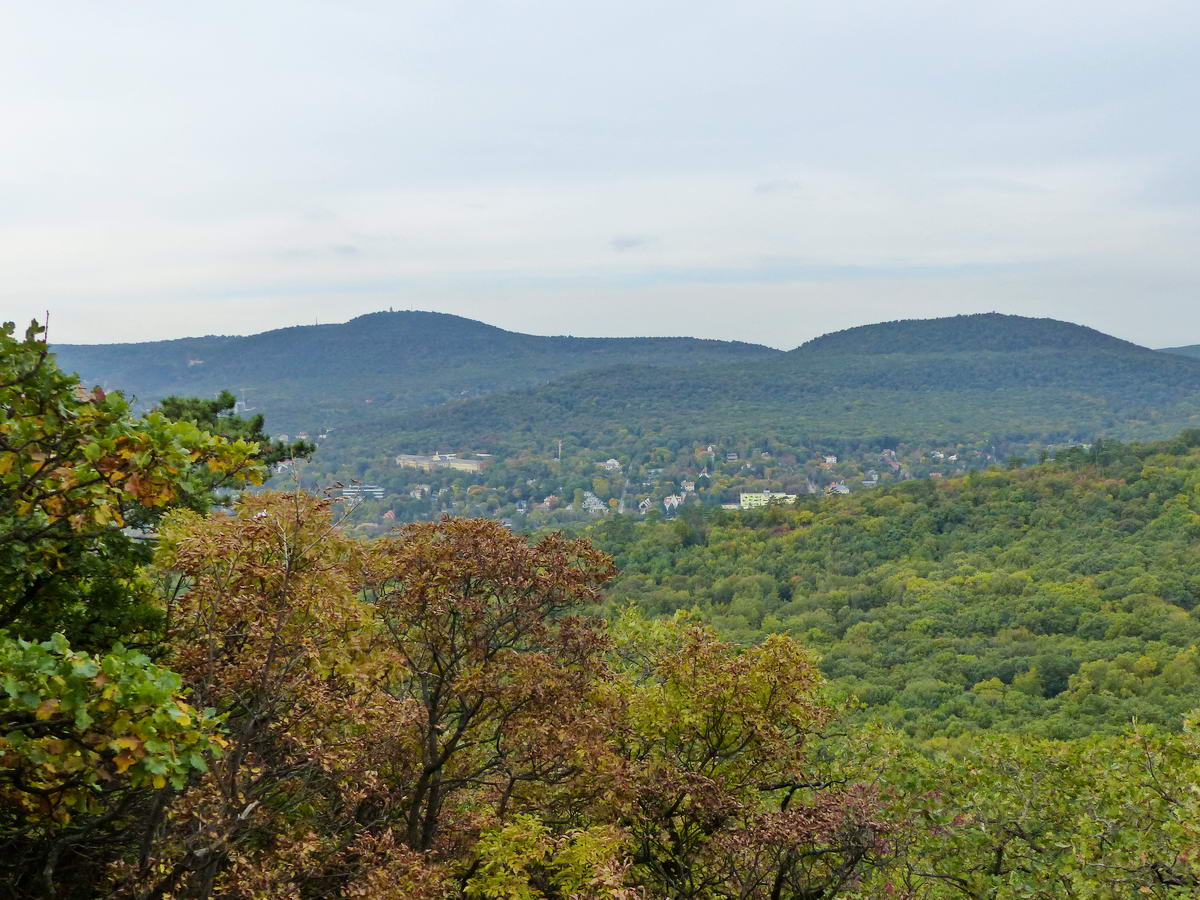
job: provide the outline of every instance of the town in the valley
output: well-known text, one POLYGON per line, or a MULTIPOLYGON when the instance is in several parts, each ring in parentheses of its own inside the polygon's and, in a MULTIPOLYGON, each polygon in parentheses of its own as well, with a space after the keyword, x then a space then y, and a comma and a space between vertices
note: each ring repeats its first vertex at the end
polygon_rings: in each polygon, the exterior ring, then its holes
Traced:
MULTIPOLYGON (((528 450, 503 455, 467 450, 401 453, 374 460, 344 460, 326 446, 315 463, 285 460, 275 470, 276 483, 298 482, 356 506, 355 520, 364 531, 386 529, 402 522, 437 518, 445 514, 497 518, 513 529, 526 530, 613 515, 672 518, 689 507, 746 510, 793 503, 799 498, 835 497, 909 479, 938 479, 995 466, 1017 467, 1055 453, 1055 449, 987 444, 938 447, 906 446, 843 449, 838 452, 781 446, 771 442, 732 441, 703 444, 669 441, 667 445, 612 456, 557 440, 541 451, 528 450)), ((295 435, 278 434, 278 440, 311 438, 305 431, 295 435)), ((324 431, 313 436, 320 445, 331 435, 324 431)))

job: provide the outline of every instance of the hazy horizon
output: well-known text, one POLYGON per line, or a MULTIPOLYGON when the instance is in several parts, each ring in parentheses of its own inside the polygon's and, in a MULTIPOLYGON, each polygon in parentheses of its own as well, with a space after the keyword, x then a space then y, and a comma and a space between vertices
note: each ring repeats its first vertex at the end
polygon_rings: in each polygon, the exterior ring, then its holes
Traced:
POLYGON ((545 3, 403 7, 372 0, 348 6, 318 2, 102 7, 76 1, 11 9, 0 39, 4 118, 12 138, 0 147, 0 318, 22 321, 50 310, 54 339, 64 343, 154 340, 211 333, 251 333, 407 306, 457 314, 523 333, 699 336, 792 347, 823 333, 872 322, 993 311, 1070 320, 1151 347, 1199 342, 1200 128, 1187 114, 1200 95, 1200 6, 1181 2, 967 5, 925 0, 899 6, 869 3, 609 4, 599 10, 545 3))

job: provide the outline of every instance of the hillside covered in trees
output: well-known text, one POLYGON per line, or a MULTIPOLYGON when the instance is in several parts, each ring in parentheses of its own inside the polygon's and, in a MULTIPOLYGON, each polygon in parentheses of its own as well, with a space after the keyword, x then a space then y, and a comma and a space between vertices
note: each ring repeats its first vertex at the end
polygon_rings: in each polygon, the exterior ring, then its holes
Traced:
POLYGON ((466 447, 500 454, 546 447, 561 439, 616 454, 640 440, 716 441, 739 435, 796 447, 831 441, 887 446, 904 441, 1088 442, 1098 436, 1123 439, 1161 438, 1199 424, 1200 362, 1183 354, 1155 352, 1069 322, 991 314, 883 323, 825 335, 787 353, 749 344, 679 338, 586 338, 522 335, 454 316, 419 312, 373 313, 340 325, 294 327, 246 337, 209 337, 139 344, 54 346, 60 365, 86 382, 124 391, 147 406, 170 394, 207 396, 228 388, 287 433, 332 431, 320 458, 347 461, 376 454, 466 447))
POLYGON ((679 519, 639 524, 614 519, 592 528, 599 544, 615 555, 620 573, 607 589, 611 605, 637 604, 648 615, 671 615, 677 608, 692 609, 726 636, 752 644, 775 632, 792 634, 820 653, 822 670, 836 686, 866 702, 865 713, 923 738, 1002 730, 1063 738, 1118 731, 1134 719, 1171 727, 1200 703, 1200 576, 1195 565, 1200 530, 1200 431, 1167 442, 1129 445, 1107 442, 1059 454, 1056 460, 1024 469, 978 472, 958 479, 924 479, 855 494, 742 513, 686 509, 679 519))
POLYGON ((273 426, 290 432, 318 430, 452 400, 536 385, 570 373, 620 365, 696 366, 770 357, 780 352, 760 345, 688 338, 589 338, 519 334, 453 315, 417 311, 377 312, 339 324, 291 327, 249 336, 214 336, 132 344, 78 345, 55 344, 53 349, 63 370, 78 373, 84 382, 122 391, 149 406, 172 394, 207 396, 228 388, 269 417, 273 426))
POLYGON ((516 391, 449 404, 410 415, 361 423, 359 443, 372 446, 383 434, 401 450, 440 445, 509 449, 567 436, 585 446, 622 448, 622 435, 710 442, 730 434, 752 434, 793 446, 848 439, 881 446, 912 440, 1087 442, 1098 436, 1121 438, 1163 437, 1200 422, 1200 361, 1149 350, 1070 323, 992 314, 870 325, 821 337, 789 353, 752 361, 684 369, 627 366, 564 378, 533 390, 516 391))
POLYGON ((669 523, 610 519, 584 540, 550 533, 530 542, 485 519, 412 524, 373 542, 350 538, 345 505, 298 492, 228 495, 264 476, 257 422, 223 422, 216 407, 188 400, 138 418, 119 395, 85 389, 56 369, 35 327, 21 340, 8 325, 0 335, 0 890, 2 898, 390 898, 394 900, 811 900, 815 898, 1192 897, 1200 890, 1200 776, 1194 636, 1200 440, 1194 433, 1157 446, 1100 444, 1037 467, 887 487, 862 495, 706 518, 698 506, 669 523))
POLYGON ((1200 345, 1187 345, 1177 347, 1163 348, 1160 352, 1168 353, 1192 357, 1200 357, 1200 345))

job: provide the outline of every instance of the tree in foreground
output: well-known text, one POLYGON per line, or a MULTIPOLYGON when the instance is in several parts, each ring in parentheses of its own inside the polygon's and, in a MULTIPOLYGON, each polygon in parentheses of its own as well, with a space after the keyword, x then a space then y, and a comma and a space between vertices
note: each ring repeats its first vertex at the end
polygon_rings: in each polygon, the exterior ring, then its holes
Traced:
POLYGON ((790 638, 777 634, 756 647, 738 648, 684 617, 651 625, 627 614, 617 627, 629 718, 619 736, 622 757, 628 761, 633 790, 622 821, 631 838, 634 872, 653 895, 686 898, 729 897, 833 897, 857 885, 866 869, 884 852, 887 827, 878 817, 879 799, 869 787, 853 784, 821 763, 815 752, 836 712, 821 696, 823 681, 812 657, 790 638))
POLYGON ((221 721, 228 750, 182 792, 165 791, 142 827, 143 854, 116 867, 110 894, 137 897, 291 897, 323 884, 318 896, 329 896, 391 868, 399 876, 405 868, 405 847, 391 843, 390 812, 398 801, 385 775, 416 710, 388 690, 400 669, 355 581, 364 549, 336 530, 330 503, 308 495, 267 493, 240 499, 234 515, 201 516, 184 511, 167 518, 158 559, 176 578, 168 607, 168 652, 165 661, 181 674, 195 702, 215 711, 221 721))
POLYGON ((170 608, 170 665, 181 673, 194 701, 214 710, 223 723, 228 749, 182 792, 165 789, 141 841, 150 851, 115 866, 111 893, 138 897, 433 896, 491 898, 797 896, 832 896, 874 858, 881 828, 873 817, 875 797, 817 776, 808 747, 831 718, 813 662, 786 637, 746 651, 721 642, 701 627, 627 621, 618 635, 579 612, 594 605, 612 562, 587 543, 552 536, 530 545, 491 521, 455 520, 407 526, 393 537, 367 545, 351 542, 333 525, 331 504, 302 494, 267 494, 242 499, 234 516, 175 515, 165 527, 160 562, 182 581, 170 608))
POLYGON ((141 532, 172 505, 200 506, 215 486, 255 482, 262 474, 253 442, 215 437, 186 422, 172 422, 159 414, 135 419, 121 396, 84 388, 56 367, 36 322, 19 339, 11 322, 0 328, 0 896, 91 895, 108 859, 126 850, 140 816, 156 792, 182 789, 224 746, 214 716, 190 703, 178 675, 152 662, 136 645, 155 651, 163 613, 143 567, 151 555, 141 532))
POLYGON ((219 436, 231 441, 242 440, 256 443, 258 447, 257 457, 262 464, 270 466, 287 459, 310 457, 316 448, 315 444, 302 440, 287 443, 272 439, 264 432, 265 420, 264 415, 242 416, 235 413, 237 402, 231 391, 223 390, 213 399, 173 396, 165 397, 157 406, 157 411, 170 420, 190 422, 210 434, 219 436))
POLYGON ((97 649, 143 636, 153 626, 156 612, 138 568, 149 560, 148 550, 125 527, 151 525, 169 505, 197 505, 217 486, 259 481, 263 473, 254 442, 212 436, 188 421, 172 421, 157 412, 141 419, 132 416, 122 396, 96 388, 89 391, 55 366, 35 322, 19 340, 9 322, 0 331, 0 628, 28 638, 44 639, 60 631, 77 647, 97 649))

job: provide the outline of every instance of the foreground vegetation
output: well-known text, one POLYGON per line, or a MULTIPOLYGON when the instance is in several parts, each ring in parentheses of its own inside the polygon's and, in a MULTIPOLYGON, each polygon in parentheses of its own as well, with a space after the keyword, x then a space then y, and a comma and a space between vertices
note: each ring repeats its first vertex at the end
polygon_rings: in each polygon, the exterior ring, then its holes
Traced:
MULTIPOLYGON (((8 327, 0 356, 0 611, 0 895, 13 897, 476 898, 1189 897, 1199 891, 1200 743, 1191 725, 1147 726, 1071 740, 1001 734, 919 744, 898 730, 858 722, 844 693, 830 689, 805 643, 780 628, 756 641, 732 643, 703 621, 709 610, 650 618, 628 608, 610 620, 584 615, 603 606, 614 563, 590 542, 551 534, 531 544, 486 520, 413 524, 371 543, 351 540, 339 525, 338 504, 298 492, 248 494, 221 511, 229 487, 258 479, 257 445, 230 426, 224 438, 162 413, 133 419, 120 399, 82 390, 54 369, 34 331, 19 341, 8 327)), ((762 523, 776 539, 841 527, 813 512, 767 510, 762 523)), ((711 547, 719 523, 682 521, 650 529, 690 549, 711 547)), ((894 491, 896 505, 923 503, 894 491)))

